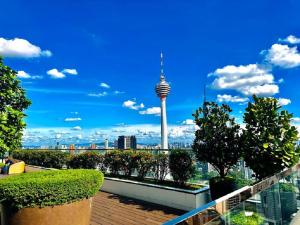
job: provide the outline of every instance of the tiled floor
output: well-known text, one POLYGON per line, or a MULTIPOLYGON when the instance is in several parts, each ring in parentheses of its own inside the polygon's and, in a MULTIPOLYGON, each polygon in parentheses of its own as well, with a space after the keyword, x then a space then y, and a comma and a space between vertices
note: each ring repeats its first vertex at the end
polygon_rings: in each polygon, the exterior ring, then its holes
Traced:
POLYGON ((104 192, 99 192, 94 198, 93 203, 91 225, 124 225, 133 225, 160 224, 166 221, 176 217, 185 213, 184 211, 179 210, 170 208, 163 206, 129 198, 108 193, 104 192))

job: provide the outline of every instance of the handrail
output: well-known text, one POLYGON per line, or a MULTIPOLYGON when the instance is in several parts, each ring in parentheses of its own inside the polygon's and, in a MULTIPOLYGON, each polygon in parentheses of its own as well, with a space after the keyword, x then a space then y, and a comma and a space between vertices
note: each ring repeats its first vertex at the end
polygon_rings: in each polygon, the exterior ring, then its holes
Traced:
MULTIPOLYGON (((223 214, 229 210, 235 207, 239 204, 254 196, 256 194, 269 188, 280 181, 282 179, 292 174, 300 169, 300 162, 294 166, 290 168, 285 169, 282 171, 259 182, 251 186, 246 186, 242 188, 228 194, 220 198, 210 202, 200 207, 186 213, 180 216, 165 222, 164 225, 172 225, 179 224, 200 214, 205 217, 208 213, 209 209, 214 207, 218 208, 218 213, 223 214), (235 200, 237 201, 230 202, 230 200, 235 200)), ((204 222, 198 224, 204 224, 209 221, 204 222)))

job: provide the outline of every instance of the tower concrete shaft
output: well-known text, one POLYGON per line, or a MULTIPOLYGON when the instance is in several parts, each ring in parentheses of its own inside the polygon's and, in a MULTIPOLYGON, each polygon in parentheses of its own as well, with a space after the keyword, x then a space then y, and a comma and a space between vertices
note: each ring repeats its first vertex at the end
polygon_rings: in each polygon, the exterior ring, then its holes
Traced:
POLYGON ((167 123, 166 106, 166 98, 161 98, 161 149, 168 149, 168 136, 167 123))

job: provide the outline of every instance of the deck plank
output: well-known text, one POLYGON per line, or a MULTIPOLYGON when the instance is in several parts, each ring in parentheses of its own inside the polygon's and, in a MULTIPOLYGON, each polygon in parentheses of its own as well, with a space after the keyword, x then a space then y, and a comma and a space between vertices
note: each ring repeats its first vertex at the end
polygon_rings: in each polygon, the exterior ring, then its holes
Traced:
POLYGON ((155 225, 159 224, 183 214, 185 211, 175 209, 143 201, 125 197, 105 192, 98 192, 93 201, 91 225, 104 225, 108 224, 115 225, 123 224, 130 225, 151 225, 155 225))

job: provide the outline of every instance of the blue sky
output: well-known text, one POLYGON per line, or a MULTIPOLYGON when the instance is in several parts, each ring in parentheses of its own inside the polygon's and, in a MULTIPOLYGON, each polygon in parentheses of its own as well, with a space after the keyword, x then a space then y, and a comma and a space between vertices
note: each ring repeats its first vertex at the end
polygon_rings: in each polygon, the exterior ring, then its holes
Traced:
POLYGON ((38 143, 51 143, 55 137, 65 142, 88 142, 101 141, 107 137, 112 140, 119 134, 137 134, 139 142, 155 142, 159 140, 159 129, 160 117, 154 114, 158 112, 159 101, 154 92, 154 86, 159 80, 159 56, 162 49, 165 57, 164 68, 167 81, 171 83, 171 92, 167 100, 169 132, 171 140, 190 141, 193 137, 194 125, 190 122, 192 112, 203 102, 203 86, 207 86, 207 99, 229 103, 234 110, 233 114, 240 123, 246 103, 254 93, 264 96, 272 96, 280 99, 285 108, 294 113, 296 126, 300 119, 300 103, 299 80, 300 54, 298 50, 300 43, 300 1, 259 0, 247 1, 122 1, 118 0, 104 1, 89 0, 81 1, 48 1, 46 5, 40 1, 10 0, 1 3, 0 55, 4 56, 4 62, 18 72, 23 85, 32 101, 32 105, 27 111, 28 116, 26 120, 28 125, 24 138, 25 144, 38 143))

